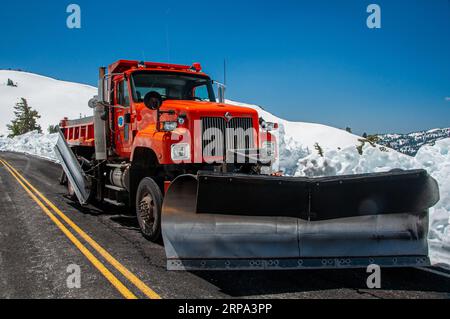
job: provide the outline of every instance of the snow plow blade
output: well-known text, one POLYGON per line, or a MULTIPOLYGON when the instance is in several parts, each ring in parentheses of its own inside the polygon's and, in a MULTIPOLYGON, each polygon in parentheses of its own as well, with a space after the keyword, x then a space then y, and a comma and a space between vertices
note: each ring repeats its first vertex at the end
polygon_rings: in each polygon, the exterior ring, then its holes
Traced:
POLYGON ((260 269, 343 268, 365 267, 370 264, 393 267, 428 265, 428 210, 439 201, 439 189, 436 181, 423 170, 319 178, 301 178, 257 176, 200 172, 197 176, 189 175, 180 176, 172 183, 165 197, 162 213, 163 235, 169 270, 227 270, 260 269))

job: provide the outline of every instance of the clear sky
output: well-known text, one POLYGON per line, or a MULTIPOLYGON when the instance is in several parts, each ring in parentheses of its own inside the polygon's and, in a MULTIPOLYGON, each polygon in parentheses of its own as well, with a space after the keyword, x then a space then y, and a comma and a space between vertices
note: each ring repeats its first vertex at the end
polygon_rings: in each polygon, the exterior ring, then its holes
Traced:
POLYGON ((138 0, 118 1, 86 0, 58 1, 43 0, 39 1, 2 1, 0 8, 0 69, 17 68, 65 80, 96 85, 97 67, 121 58, 128 59, 163 61, 187 64, 197 61, 202 63, 205 70, 218 80, 223 80, 223 60, 227 59, 228 87, 227 97, 239 101, 259 104, 271 112, 286 119, 321 123, 341 127, 350 126, 357 133, 404 132, 450 126, 450 79, 450 0, 379 0, 253 1, 249 0, 231 1, 166 1, 138 0), (66 8, 71 2, 81 6, 81 30, 68 29, 66 25, 66 8), (366 23, 368 15, 366 9, 372 2, 381 6, 382 29, 368 29, 366 23))

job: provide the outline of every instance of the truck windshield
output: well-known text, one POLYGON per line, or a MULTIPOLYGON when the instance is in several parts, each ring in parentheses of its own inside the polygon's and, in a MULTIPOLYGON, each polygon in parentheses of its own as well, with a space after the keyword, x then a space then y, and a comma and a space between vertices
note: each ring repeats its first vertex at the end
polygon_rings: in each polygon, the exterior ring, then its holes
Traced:
POLYGON ((190 100, 216 102, 211 80, 207 77, 176 73, 158 72, 139 72, 133 74, 131 78, 133 89, 133 100, 136 102, 143 102, 145 95, 153 91, 158 92, 164 100, 190 100))

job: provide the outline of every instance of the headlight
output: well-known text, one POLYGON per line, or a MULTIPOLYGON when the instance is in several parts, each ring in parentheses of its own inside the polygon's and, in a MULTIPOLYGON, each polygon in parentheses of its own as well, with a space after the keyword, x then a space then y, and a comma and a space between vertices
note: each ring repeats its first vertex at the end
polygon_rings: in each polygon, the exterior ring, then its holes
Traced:
POLYGON ((178 126, 178 122, 163 122, 163 131, 170 132, 175 130, 178 126))
POLYGON ((171 156, 173 161, 185 161, 190 160, 191 156, 190 151, 190 144, 184 143, 180 143, 178 144, 173 144, 171 147, 171 156))
POLYGON ((268 157, 275 157, 276 148, 276 144, 277 143, 273 142, 265 141, 267 142, 263 142, 262 147, 263 154, 268 157))

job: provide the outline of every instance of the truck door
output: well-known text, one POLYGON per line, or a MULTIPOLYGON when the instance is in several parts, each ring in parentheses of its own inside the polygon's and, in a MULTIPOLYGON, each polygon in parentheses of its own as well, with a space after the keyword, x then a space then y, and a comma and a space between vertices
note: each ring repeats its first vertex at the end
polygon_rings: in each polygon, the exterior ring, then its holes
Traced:
POLYGON ((128 157, 131 153, 132 137, 130 124, 127 120, 131 112, 130 109, 130 99, 129 88, 128 84, 126 80, 121 80, 116 83, 116 101, 114 111, 115 148, 119 156, 128 157))

